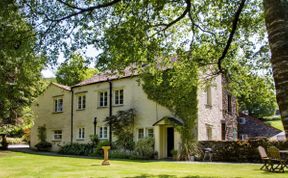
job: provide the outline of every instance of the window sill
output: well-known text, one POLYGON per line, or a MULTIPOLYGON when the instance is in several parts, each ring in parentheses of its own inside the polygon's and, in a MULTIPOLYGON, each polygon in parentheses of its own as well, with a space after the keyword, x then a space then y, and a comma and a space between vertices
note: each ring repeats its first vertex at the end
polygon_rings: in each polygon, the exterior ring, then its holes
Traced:
POLYGON ((52 112, 52 114, 59 114, 63 113, 63 111, 60 111, 56 112, 52 112))
POLYGON ((212 107, 212 105, 205 104, 205 107, 211 109, 212 107))
POLYGON ((98 106, 97 109, 103 109, 108 108, 108 106, 98 106))
POLYGON ((80 138, 82 139, 79 138, 75 140, 78 141, 84 141, 86 139, 82 138, 84 139, 80 138))
POLYGON ((125 105, 123 104, 118 104, 116 105, 116 104, 112 106, 114 107, 121 107, 125 105))
POLYGON ((63 140, 61 139, 54 139, 50 141, 54 142, 61 142, 63 140))
POLYGON ((76 111, 82 111, 86 109, 84 108, 82 109, 76 109, 76 111))

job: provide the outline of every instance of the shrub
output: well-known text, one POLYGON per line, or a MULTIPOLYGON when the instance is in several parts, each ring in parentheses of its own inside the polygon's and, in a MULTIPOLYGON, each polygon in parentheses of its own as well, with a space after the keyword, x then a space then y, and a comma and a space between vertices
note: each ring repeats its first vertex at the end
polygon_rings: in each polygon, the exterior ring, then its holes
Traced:
POLYGON ((59 153, 63 154, 74 155, 82 155, 87 156, 93 153, 94 149, 92 148, 94 148, 93 144, 87 144, 71 143, 73 144, 68 144, 62 147, 61 148, 59 152, 59 153))
POLYGON ((47 136, 46 133, 46 127, 44 124, 43 126, 39 126, 38 129, 38 135, 37 135, 39 140, 41 141, 34 146, 40 151, 48 151, 52 146, 52 144, 46 141, 47 136))
POLYGON ((140 157, 138 158, 146 159, 150 159, 154 157, 154 139, 152 138, 146 138, 139 140, 136 144, 135 149, 136 155, 140 157))
POLYGON ((208 147, 213 149, 213 161, 235 162, 261 162, 257 148, 258 146, 262 146, 266 149, 270 146, 275 146, 280 149, 287 149, 288 147, 288 143, 287 141, 285 142, 269 141, 266 139, 256 139, 258 140, 238 141, 203 141, 199 142, 201 148, 206 148, 208 147))
POLYGON ((13 138, 7 137, 7 140, 8 144, 19 144, 23 143, 23 139, 21 138, 13 138))

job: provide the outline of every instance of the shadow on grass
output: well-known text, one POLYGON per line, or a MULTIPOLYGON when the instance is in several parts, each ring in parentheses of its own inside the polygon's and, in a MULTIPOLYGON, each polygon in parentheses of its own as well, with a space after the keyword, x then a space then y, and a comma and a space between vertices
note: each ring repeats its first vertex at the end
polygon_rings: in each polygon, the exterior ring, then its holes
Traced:
POLYGON ((201 176, 195 175, 197 176, 192 176, 178 177, 174 175, 155 175, 141 174, 143 175, 128 177, 124 177, 127 178, 150 178, 154 177, 163 178, 215 178, 213 177, 201 176))

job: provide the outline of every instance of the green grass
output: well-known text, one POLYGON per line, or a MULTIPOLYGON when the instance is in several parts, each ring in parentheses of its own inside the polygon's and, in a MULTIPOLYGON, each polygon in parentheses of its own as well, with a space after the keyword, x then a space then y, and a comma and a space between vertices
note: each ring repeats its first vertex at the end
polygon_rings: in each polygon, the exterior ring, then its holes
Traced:
POLYGON ((265 123, 270 125, 280 130, 284 130, 283 125, 281 120, 268 120, 270 121, 265 121, 265 123))
POLYGON ((46 178, 53 177, 108 177, 127 177, 134 178, 167 177, 171 178, 179 177, 204 178, 211 177, 248 178, 275 178, 288 177, 288 172, 284 173, 272 173, 259 170, 261 165, 253 164, 224 164, 218 163, 214 164, 208 163, 192 163, 178 162, 156 161, 140 161, 118 160, 112 160, 110 166, 101 166, 101 160, 97 159, 79 158, 52 156, 37 155, 33 154, 14 152, 0 152, 0 177, 10 177, 15 178, 19 177, 23 178, 34 177, 46 178))

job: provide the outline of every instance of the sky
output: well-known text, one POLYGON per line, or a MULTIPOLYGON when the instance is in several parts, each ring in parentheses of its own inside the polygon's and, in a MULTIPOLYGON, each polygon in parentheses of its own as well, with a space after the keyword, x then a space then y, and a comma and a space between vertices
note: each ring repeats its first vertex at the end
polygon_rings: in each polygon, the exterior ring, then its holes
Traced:
MULTIPOLYGON (((46 68, 41 71, 43 78, 54 78, 57 70, 57 68, 65 59, 63 54, 60 54, 58 58, 56 67, 53 67, 53 70, 51 66, 46 67, 46 68)), ((86 54, 87 57, 96 57, 100 52, 95 49, 92 45, 91 45, 87 47, 86 54)), ((95 65, 96 64, 92 62, 89 66, 90 67, 94 67, 95 65)))

